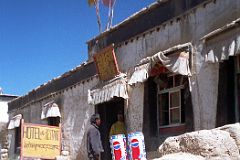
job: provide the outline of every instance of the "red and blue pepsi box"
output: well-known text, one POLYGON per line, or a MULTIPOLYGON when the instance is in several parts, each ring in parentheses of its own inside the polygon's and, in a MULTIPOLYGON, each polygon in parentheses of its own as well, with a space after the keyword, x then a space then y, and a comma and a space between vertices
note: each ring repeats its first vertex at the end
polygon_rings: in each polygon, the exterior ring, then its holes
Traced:
POLYGON ((129 133, 128 136, 128 147, 129 159, 132 160, 147 160, 146 157, 146 153, 144 140, 144 136, 142 132, 132 132, 134 133, 129 133))
POLYGON ((126 145, 126 136, 123 134, 117 134, 119 135, 114 135, 110 137, 110 144, 112 155, 112 160, 127 160, 126 145))

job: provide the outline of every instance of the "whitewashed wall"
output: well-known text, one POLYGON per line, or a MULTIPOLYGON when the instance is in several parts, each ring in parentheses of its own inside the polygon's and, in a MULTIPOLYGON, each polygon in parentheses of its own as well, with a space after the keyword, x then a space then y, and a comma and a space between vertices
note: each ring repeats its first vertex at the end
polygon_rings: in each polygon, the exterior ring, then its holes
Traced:
MULTIPOLYGON (((98 80, 96 77, 94 77, 87 80, 79 83, 75 85, 65 89, 57 93, 42 100, 33 103, 19 110, 16 110, 10 113, 10 118, 18 114, 22 114, 25 122, 28 123, 43 124, 47 124, 47 120, 41 120, 41 111, 43 105, 50 101, 55 100, 59 106, 62 118, 61 117, 62 129, 62 150, 69 151, 71 159, 87 159, 86 146, 86 137, 85 133, 89 125, 89 118, 94 112, 94 106, 88 105, 87 100, 88 93, 88 89, 90 89, 97 84, 98 80)), ((10 155, 14 156, 14 143, 15 131, 10 129, 9 136, 12 137, 10 149, 9 154, 10 155)))
POLYGON ((0 102, 0 110, 1 108, 0 113, 0 123, 7 123, 8 121, 8 102, 0 102))
MULTIPOLYGON (((171 20, 160 26, 159 31, 153 29, 152 32, 146 32, 145 36, 141 35, 137 36, 140 38, 134 38, 125 45, 124 43, 119 47, 116 48, 116 54, 120 70, 124 72, 129 72, 141 59, 167 49, 176 45, 191 42, 195 51, 192 57, 192 70, 193 76, 191 77, 193 109, 194 113, 194 120, 195 130, 215 128, 216 119, 218 84, 218 64, 208 64, 204 62, 204 57, 203 42, 199 40, 205 35, 214 30, 240 17, 240 0, 231 0, 225 1, 221 0, 217 0, 209 3, 204 6, 199 6, 184 15, 180 16, 178 20, 176 18, 171 20)), ((131 118, 130 123, 139 123, 138 119, 131 118)), ((143 106, 137 98, 132 100, 139 104, 138 107, 143 106)), ((128 108, 134 107, 137 104, 130 102, 128 108)), ((137 114, 133 112, 129 114, 137 114)), ((131 100, 134 97, 130 97, 131 100)))
POLYGON ((144 93, 144 85, 142 84, 136 84, 135 86, 131 87, 129 87, 129 96, 128 105, 125 105, 126 117, 126 122, 127 132, 129 133, 131 132, 142 131, 143 117, 144 93))
POLYGON ((92 79, 92 80, 82 83, 63 93, 63 107, 64 105, 63 112, 62 124, 63 130, 63 138, 64 150, 68 150, 70 149, 71 158, 74 159, 87 159, 86 146, 86 134, 85 134, 89 125, 89 120, 90 116, 94 113, 94 106, 87 104, 88 89, 90 89, 96 85, 98 81, 97 77, 92 79))
MULTIPOLYGON (((122 45, 116 48, 116 54, 121 72, 127 72, 133 68, 143 58, 154 54, 158 52, 169 48, 175 45, 182 44, 188 42, 192 42, 195 51, 192 57, 192 71, 193 75, 191 79, 193 108, 194 114, 194 121, 195 129, 211 128, 215 127, 216 118, 216 114, 218 79, 218 64, 208 64, 203 61, 204 57, 202 56, 204 52, 202 43, 199 39, 206 34, 236 19, 240 16, 240 0, 216 0, 215 3, 211 2, 205 6, 201 6, 182 16, 181 16, 179 20, 174 19, 160 26, 159 32, 155 29, 150 33, 146 33, 144 37, 139 35, 139 38, 122 45)), ((10 118, 19 113, 23 114, 23 116, 26 122, 46 124, 47 122, 40 119, 42 105, 53 99, 56 99, 60 101, 59 105, 62 115, 63 137, 63 150, 70 150, 71 159, 86 159, 86 137, 85 133, 89 124, 89 116, 94 113, 94 107, 87 104, 87 90, 90 89, 98 83, 97 77, 92 79, 78 84, 65 90, 54 97, 50 97, 35 103, 25 106, 25 108, 10 114, 10 118)), ((142 83, 132 88, 129 93, 130 98, 126 107, 127 116, 126 119, 128 131, 141 131, 143 122, 144 88, 142 83)))
MULTIPOLYGON (((41 118, 42 106, 51 100, 53 99, 49 97, 39 101, 34 102, 36 103, 32 103, 28 105, 27 105, 20 109, 12 111, 9 114, 9 119, 10 119, 18 114, 22 114, 22 116, 24 120, 25 123, 45 124, 49 123, 46 121, 48 120, 41 120, 41 118)), ((16 156, 14 152, 15 150, 15 139, 16 129, 13 129, 9 130, 8 134, 10 146, 9 151, 9 158, 16 158, 16 156)))
MULTIPOLYGON (((0 103, 0 149, 4 148, 4 142, 6 139, 6 127, 8 120, 8 106, 7 102, 3 102, 5 101, 1 102, 0 103)), ((0 154, 1 156, 1 152, 0 154)))

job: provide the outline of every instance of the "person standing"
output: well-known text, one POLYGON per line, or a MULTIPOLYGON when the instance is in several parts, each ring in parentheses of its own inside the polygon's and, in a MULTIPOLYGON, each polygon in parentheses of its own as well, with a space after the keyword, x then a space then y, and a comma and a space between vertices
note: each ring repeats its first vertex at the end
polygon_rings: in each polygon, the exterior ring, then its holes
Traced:
POLYGON ((117 120, 111 127, 110 131, 109 136, 120 134, 126 134, 126 130, 124 122, 124 120, 122 112, 118 112, 117 116, 117 120))
POLYGON ((89 160, 100 160, 101 155, 101 151, 102 152, 104 151, 102 145, 101 138, 99 130, 99 127, 101 123, 100 115, 98 114, 93 114, 90 119, 90 122, 91 124, 87 132, 87 148, 88 156, 89 160))

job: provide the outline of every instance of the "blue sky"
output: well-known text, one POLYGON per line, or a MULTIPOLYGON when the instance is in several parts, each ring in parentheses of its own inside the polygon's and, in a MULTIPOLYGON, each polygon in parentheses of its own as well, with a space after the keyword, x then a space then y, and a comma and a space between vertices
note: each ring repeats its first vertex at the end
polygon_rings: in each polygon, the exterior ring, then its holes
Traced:
MULTIPOLYGON (((0 0, 0 87, 2 87, 4 94, 23 95, 40 85, 60 75, 87 60, 87 47, 86 42, 99 34, 95 11, 94 7, 89 7, 86 0, 0 0)), ((122 21, 129 16, 155 1, 156 0, 117 0, 114 12, 113 25, 122 21)), ((107 9, 102 6, 100 12, 104 27, 106 26, 107 14, 107 9)))

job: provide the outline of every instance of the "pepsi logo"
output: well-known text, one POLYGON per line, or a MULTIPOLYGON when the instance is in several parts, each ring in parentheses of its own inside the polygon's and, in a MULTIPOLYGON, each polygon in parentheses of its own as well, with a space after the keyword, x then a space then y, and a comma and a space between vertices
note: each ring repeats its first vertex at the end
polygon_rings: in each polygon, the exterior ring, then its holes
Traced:
POLYGON ((134 147, 134 148, 139 147, 139 141, 137 139, 133 139, 132 141, 131 139, 131 146, 134 147))
POLYGON ((121 147, 119 142, 115 141, 114 143, 113 141, 113 146, 114 150, 119 150, 121 147))

